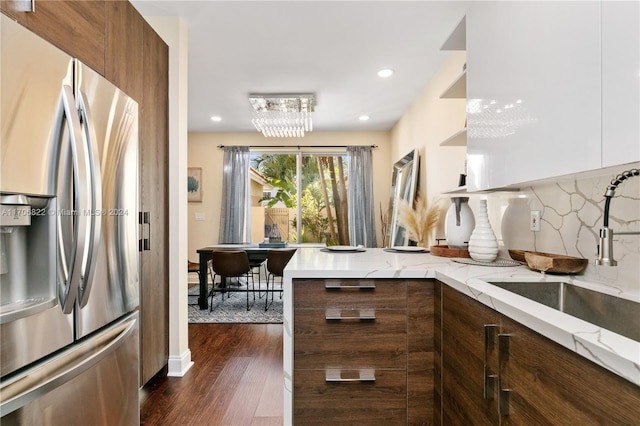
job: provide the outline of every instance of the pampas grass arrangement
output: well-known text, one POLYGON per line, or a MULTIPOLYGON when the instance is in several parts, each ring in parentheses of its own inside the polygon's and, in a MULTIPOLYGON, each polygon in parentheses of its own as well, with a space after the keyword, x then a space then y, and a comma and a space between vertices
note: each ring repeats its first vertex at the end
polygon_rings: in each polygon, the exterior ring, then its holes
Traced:
POLYGON ((386 247, 387 245, 388 231, 388 213, 383 213, 382 207, 382 203, 380 203, 380 217, 381 221, 382 241, 382 247, 386 247))
POLYGON ((415 207, 405 200, 397 199, 398 213, 398 223, 405 228, 408 238, 414 241, 421 247, 428 247, 429 240, 439 221, 442 212, 441 205, 441 199, 437 200, 429 206, 425 197, 422 193, 418 193, 415 202, 415 207))

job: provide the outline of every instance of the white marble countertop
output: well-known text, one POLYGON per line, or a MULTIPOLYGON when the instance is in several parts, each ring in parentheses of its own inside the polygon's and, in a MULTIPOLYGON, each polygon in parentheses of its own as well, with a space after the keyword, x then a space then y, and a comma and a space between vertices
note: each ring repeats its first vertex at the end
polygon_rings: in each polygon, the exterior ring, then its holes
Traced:
POLYGON ((628 380, 640 386, 640 343, 487 283, 487 281, 562 281, 640 302, 635 296, 618 293, 613 289, 580 281, 578 276, 546 275, 530 270, 525 266, 502 267, 474 266, 457 263, 448 258, 433 256, 427 253, 396 253, 378 249, 367 249, 363 252, 349 253, 331 253, 315 248, 301 248, 286 267, 284 275, 285 377, 291 378, 292 356, 291 335, 291 322, 293 311, 290 299, 292 280, 298 278, 435 278, 558 343, 628 380))

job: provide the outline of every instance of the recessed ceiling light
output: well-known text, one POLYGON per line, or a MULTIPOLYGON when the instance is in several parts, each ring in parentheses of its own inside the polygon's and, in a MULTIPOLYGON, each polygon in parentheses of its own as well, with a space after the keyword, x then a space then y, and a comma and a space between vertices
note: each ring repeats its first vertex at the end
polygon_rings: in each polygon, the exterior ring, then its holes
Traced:
POLYGON ((381 69, 383 70, 378 71, 378 76, 382 78, 386 78, 390 77, 393 73, 393 70, 389 69, 381 69))
POLYGON ((211 116, 211 121, 218 122, 219 122, 223 119, 219 116, 211 116))
POLYGON ((370 119, 371 118, 367 115, 361 115, 359 118, 360 121, 366 121, 370 119))

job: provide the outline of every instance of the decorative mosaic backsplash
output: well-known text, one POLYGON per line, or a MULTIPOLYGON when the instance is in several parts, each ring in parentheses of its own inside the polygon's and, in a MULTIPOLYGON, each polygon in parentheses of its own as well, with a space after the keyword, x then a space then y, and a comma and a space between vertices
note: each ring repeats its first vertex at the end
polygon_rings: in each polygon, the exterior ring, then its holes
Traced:
MULTIPOLYGON (((604 169, 597 173, 587 173, 549 183, 544 183, 522 188, 520 193, 507 201, 503 196, 496 196, 494 206, 501 205, 502 219, 500 230, 505 248, 531 250, 589 258, 589 265, 580 278, 585 281, 596 282, 610 286, 622 292, 640 296, 640 235, 618 235, 614 236, 613 258, 618 261, 617 267, 596 266, 594 261, 597 257, 600 229, 603 223, 605 191, 612 179, 621 171, 640 167, 640 162, 622 167, 604 169), (529 231, 530 210, 539 210, 541 214, 540 232, 529 231)), ((640 232, 640 175, 627 180, 618 187, 610 206, 609 226, 614 232, 640 232)))

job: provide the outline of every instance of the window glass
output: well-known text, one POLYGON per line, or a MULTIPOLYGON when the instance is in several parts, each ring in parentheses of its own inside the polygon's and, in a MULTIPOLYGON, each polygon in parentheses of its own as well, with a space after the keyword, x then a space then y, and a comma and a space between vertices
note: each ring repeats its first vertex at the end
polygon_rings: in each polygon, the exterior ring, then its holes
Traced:
POLYGON ((252 241, 262 241, 269 236, 275 224, 283 241, 305 243, 348 244, 348 216, 347 201, 348 163, 345 156, 306 153, 286 154, 253 152, 251 156, 251 175, 252 241), (300 180, 296 171, 300 169, 300 180), (298 214, 302 219, 298 225, 298 214))

